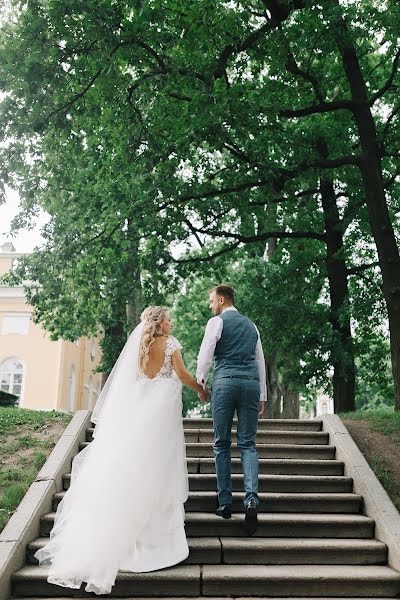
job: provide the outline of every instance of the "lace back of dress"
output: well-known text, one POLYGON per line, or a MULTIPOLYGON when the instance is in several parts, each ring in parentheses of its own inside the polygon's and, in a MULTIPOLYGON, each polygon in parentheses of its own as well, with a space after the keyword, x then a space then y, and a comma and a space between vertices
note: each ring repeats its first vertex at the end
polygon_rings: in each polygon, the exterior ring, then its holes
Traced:
POLYGON ((181 349, 182 347, 178 340, 171 335, 169 335, 167 341, 165 351, 163 364, 157 374, 152 378, 150 378, 146 375, 140 370, 139 378, 152 379, 159 378, 171 378, 173 375, 172 356, 176 349, 181 349))

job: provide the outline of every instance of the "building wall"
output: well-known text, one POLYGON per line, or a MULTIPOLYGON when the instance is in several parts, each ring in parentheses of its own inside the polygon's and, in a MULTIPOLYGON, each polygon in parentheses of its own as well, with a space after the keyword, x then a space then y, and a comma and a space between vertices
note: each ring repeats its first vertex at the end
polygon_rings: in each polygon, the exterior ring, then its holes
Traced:
MULTIPOLYGON (((0 368, 8 358, 17 357, 23 365, 23 381, 19 405, 24 408, 47 410, 75 411, 84 408, 93 408, 101 388, 101 373, 94 374, 93 370, 101 361, 100 337, 90 338, 83 336, 74 342, 60 340, 52 341, 45 329, 33 322, 31 317, 33 309, 26 303, 22 287, 8 287, 0 284, 0 368)), ((19 255, 7 245, 0 246, 0 275, 9 271, 13 262, 19 255)))
POLYGON ((99 363, 101 358, 101 351, 98 338, 90 338, 83 336, 76 342, 72 342, 64 341, 62 345, 62 354, 60 363, 59 392, 59 408, 65 410, 92 409, 100 392, 101 380, 101 373, 92 374, 94 369, 99 363))

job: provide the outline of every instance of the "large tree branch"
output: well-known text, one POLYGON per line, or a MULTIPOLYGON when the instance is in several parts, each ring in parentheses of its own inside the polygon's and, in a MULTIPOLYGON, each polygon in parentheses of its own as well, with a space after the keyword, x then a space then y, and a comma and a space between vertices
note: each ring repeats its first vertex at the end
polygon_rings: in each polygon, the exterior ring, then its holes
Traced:
POLYGON ((353 101, 349 100, 340 100, 342 101, 326 102, 321 102, 317 104, 297 109, 288 109, 280 111, 278 115, 289 118, 295 118, 317 114, 332 112, 339 110, 352 110, 354 105, 353 101))
POLYGON ((341 220, 341 224, 343 233, 345 232, 354 218, 357 213, 358 209, 365 205, 367 199, 363 198, 362 199, 349 203, 343 213, 343 216, 341 220))
MULTIPOLYGON (((260 181, 246 182, 233 186, 229 186, 225 188, 208 190, 208 191, 195 194, 190 194, 184 195, 177 199, 173 204, 177 203, 182 204, 194 200, 199 200, 203 199, 212 198, 237 192, 241 191, 255 187, 261 187, 270 184, 270 180, 258 180, 260 181)), ((159 206, 159 211, 163 210, 172 204, 168 202, 159 206)))
POLYGON ((400 112, 400 104, 394 108, 385 123, 381 138, 382 142, 383 143, 384 143, 386 139, 390 129, 392 122, 395 118, 400 112))
POLYGON ((269 21, 258 29, 249 34, 243 41, 237 44, 230 44, 225 47, 220 54, 213 74, 215 81, 225 75, 227 65, 229 60, 234 54, 238 54, 250 48, 269 31, 275 28, 277 26, 269 21))
POLYGON ((251 201, 248 203, 252 206, 264 206, 270 204, 277 204, 287 202, 294 199, 302 198, 315 195, 319 192, 318 188, 313 188, 315 189, 310 189, 295 193, 291 196, 283 196, 275 198, 259 201, 251 201))
POLYGON ((288 50, 288 55, 286 63, 286 67, 289 72, 298 77, 310 83, 314 90, 316 96, 320 104, 325 104, 325 99, 320 87, 318 80, 312 75, 304 70, 300 68, 291 50, 288 50))
POLYGON ((398 165, 391 177, 387 179, 385 179, 384 183, 384 187, 386 190, 390 188, 396 181, 399 178, 400 174, 400 165, 398 165))
POLYGON ((268 185, 276 189, 280 189, 285 182, 295 178, 304 171, 311 168, 326 169, 332 169, 347 166, 359 166, 361 159, 357 156, 351 155, 339 157, 335 159, 322 159, 300 164, 295 169, 291 170, 280 169, 280 173, 274 178, 271 177, 267 179, 242 183, 224 188, 208 190, 197 194, 188 194, 180 197, 172 203, 168 202, 161 205, 158 210, 161 211, 176 203, 182 204, 194 200, 198 200, 217 197, 253 188, 259 188, 268 185))
POLYGON ((347 268, 347 275, 355 275, 363 272, 373 267, 379 266, 379 262, 373 262, 371 263, 365 264, 347 268))
POLYGON ((200 247, 200 248, 204 248, 204 244, 205 245, 200 238, 197 231, 196 230, 190 221, 190 220, 185 218, 184 221, 187 226, 196 239, 200 247))
POLYGON ((141 48, 147 52, 156 62, 162 73, 165 74, 174 72, 174 71, 181 75, 187 76, 194 77, 199 80, 209 88, 209 80, 200 73, 185 69, 181 68, 176 69, 168 65, 164 58, 151 46, 136 37, 132 37, 121 41, 120 46, 124 46, 135 45, 141 48))
MULTIPOLYGON (((79 100, 83 98, 86 94, 93 86, 97 80, 101 75, 104 71, 106 67, 100 67, 96 72, 90 79, 88 83, 72 98, 62 106, 57 108, 50 112, 46 119, 49 119, 53 116, 61 111, 66 114, 73 105, 79 100)), ((118 43, 112 50, 109 56, 110 60, 114 54, 115 54, 122 44, 118 43)))
POLYGON ((276 1, 263 1, 263 2, 272 17, 263 25, 258 29, 249 34, 243 41, 237 44, 230 44, 225 47, 220 54, 218 61, 213 73, 214 79, 218 79, 224 76, 226 72, 227 65, 230 59, 234 54, 238 54, 254 46, 259 40, 263 38, 266 33, 280 26, 285 19, 295 10, 306 7, 306 0, 295 0, 289 3, 290 7, 282 9, 276 1))
POLYGON ((331 169, 340 167, 345 166, 361 166, 361 157, 350 155, 346 156, 338 157, 334 159, 321 159, 307 163, 303 165, 304 170, 311 168, 331 169))
POLYGON ((92 87, 98 78, 99 78, 103 71, 102 67, 97 70, 97 71, 92 77, 88 83, 83 87, 79 93, 78 93, 66 103, 60 107, 57 108, 50 112, 46 119, 49 119, 56 114, 60 112, 67 114, 70 109, 75 103, 86 95, 86 94, 92 87))
POLYGON ((282 3, 276 0, 261 0, 271 15, 271 19, 278 26, 282 24, 289 16, 294 10, 298 10, 306 7, 307 3, 307 0, 292 0, 289 2, 285 2, 285 6, 282 6, 282 3))
POLYGON ((270 238, 275 238, 314 239, 319 241, 326 242, 326 238, 325 234, 313 231, 294 231, 290 232, 288 231, 276 230, 264 232, 251 236, 245 236, 240 234, 223 231, 212 231, 200 228, 195 228, 196 232, 215 238, 222 238, 233 239, 240 243, 248 244, 266 240, 270 238))
POLYGON ((391 72, 385 84, 370 98, 369 103, 371 106, 380 98, 392 87, 397 72, 400 59, 400 46, 396 52, 392 65, 391 72))
POLYGON ((235 250, 240 246, 240 241, 236 243, 232 244, 226 246, 220 250, 214 253, 203 256, 200 256, 183 259, 176 259, 172 258, 172 262, 179 264, 199 263, 211 261, 218 257, 235 250))

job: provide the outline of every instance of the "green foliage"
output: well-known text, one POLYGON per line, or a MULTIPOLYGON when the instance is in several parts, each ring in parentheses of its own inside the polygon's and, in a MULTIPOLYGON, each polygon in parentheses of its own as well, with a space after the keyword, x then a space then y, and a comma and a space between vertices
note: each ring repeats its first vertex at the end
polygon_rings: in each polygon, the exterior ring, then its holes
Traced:
MULTIPOLYGON (((305 395, 316 389, 331 391, 332 366, 339 361, 345 369, 349 356, 332 325, 327 266, 326 216, 321 203, 320 184, 323 173, 333 178, 343 243, 338 255, 348 269, 349 295, 338 313, 340 322, 351 321, 358 371, 357 402, 377 404, 389 398, 387 334, 381 323, 387 316, 365 198, 365 186, 359 169, 360 135, 352 110, 347 109, 351 91, 335 36, 344 18, 371 96, 381 91, 389 78, 398 42, 399 6, 392 3, 384 12, 373 0, 357 3, 269 3, 264 1, 224 3, 206 0, 178 3, 174 0, 133 4, 104 0, 82 3, 48 2, 14 2, 15 18, 9 20, 0 38, 0 81, 5 92, 0 103, 2 154, 0 181, 20 191, 23 210, 14 223, 16 228, 30 223, 39 208, 46 210, 50 219, 44 230, 45 246, 23 261, 6 283, 33 282, 25 287, 35 318, 56 338, 71 339, 97 332, 98 325, 111 334, 104 339, 102 370, 110 370, 130 328, 124 311, 134 294, 134 275, 139 269, 142 295, 136 305, 173 303, 177 335, 185 346, 185 357, 192 372, 207 315, 205 291, 211 281, 229 280, 238 291, 238 306, 258 324, 269 356, 274 354, 281 379, 305 395), (270 239, 280 240, 273 254, 267 252, 270 239), (321 142, 326 145, 326 157, 321 157, 321 142)), ((394 227, 398 227, 399 196, 397 139, 399 134, 398 73, 372 108, 381 150, 389 211, 394 227)), ((193 394, 186 392, 185 411, 196 404, 193 394)))
POLYGON ((2 390, 0 390, 0 406, 6 407, 7 406, 15 406, 18 399, 18 396, 9 393, 2 390))
POLYGON ((67 425, 72 417, 72 415, 56 411, 41 411, 18 408, 0 408, 0 434, 4 434, 17 429, 22 426, 28 426, 33 430, 39 430, 48 424, 54 421, 67 425))
POLYGON ((2 530, 34 480, 56 442, 55 435, 48 436, 48 432, 53 426, 60 425, 65 428, 71 419, 71 415, 54 411, 50 412, 29 410, 21 408, 0 407, 0 531, 2 530))

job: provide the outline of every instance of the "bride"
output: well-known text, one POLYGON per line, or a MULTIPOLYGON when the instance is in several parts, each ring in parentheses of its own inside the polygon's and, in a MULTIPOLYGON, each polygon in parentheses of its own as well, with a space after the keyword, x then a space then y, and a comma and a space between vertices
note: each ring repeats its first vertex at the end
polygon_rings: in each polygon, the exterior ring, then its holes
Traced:
POLYGON ((206 393, 185 368, 180 351, 182 346, 171 334, 172 325, 167 309, 157 306, 150 306, 141 314, 141 322, 130 335, 101 392, 92 415, 92 421, 95 425, 92 442, 73 458, 70 487, 59 504, 48 543, 34 554, 40 563, 50 565, 47 580, 50 584, 79 589, 83 581, 87 583, 85 591, 100 594, 109 594, 114 584, 118 570, 141 572, 156 570, 182 562, 189 553, 184 527, 184 504, 188 496, 188 481, 182 417, 182 383, 197 391, 202 401, 206 400, 206 393))

